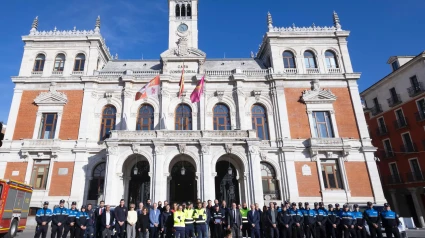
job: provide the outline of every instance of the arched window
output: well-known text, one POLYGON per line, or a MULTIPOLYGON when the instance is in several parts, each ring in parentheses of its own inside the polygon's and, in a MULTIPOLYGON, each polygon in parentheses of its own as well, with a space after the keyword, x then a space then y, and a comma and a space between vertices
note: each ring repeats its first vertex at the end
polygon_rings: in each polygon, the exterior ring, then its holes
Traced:
POLYGON ((180 5, 178 4, 176 4, 176 17, 180 17, 180 13, 181 13, 180 9, 180 5))
POLYGON ((268 125, 266 109, 261 105, 257 104, 254 104, 251 110, 252 114, 252 126, 257 132, 257 137, 263 140, 269 140, 269 136, 268 125))
POLYGON ((187 16, 190 17, 191 17, 191 6, 189 3, 187 6, 187 16))
POLYGON ((261 162, 261 173, 263 189, 263 192, 265 200, 271 200, 280 199, 280 193, 278 184, 276 178, 276 174, 274 169, 270 164, 263 162, 261 162))
POLYGON ((287 68, 296 68, 295 63, 294 57, 293 53, 289 51, 285 51, 283 54, 284 67, 287 68))
POLYGON ((64 68, 65 59, 65 55, 63 54, 58 54, 55 59, 54 67, 54 71, 62 72, 64 68))
POLYGON ((88 195, 88 200, 98 200, 99 197, 103 194, 104 186, 105 173, 106 167, 106 163, 100 163, 94 168, 93 173, 93 178, 90 182, 90 187, 88 195))
POLYGON ((182 5, 181 6, 181 16, 184 17, 186 16, 186 5, 184 4, 182 5))
POLYGON ((101 125, 100 136, 99 140, 103 140, 109 137, 110 131, 115 129, 116 113, 116 109, 115 107, 111 105, 107 105, 103 110, 102 117, 101 125))
POLYGON ((146 131, 150 130, 154 130, 154 109, 151 105, 145 104, 144 104, 140 106, 137 122, 136 130, 142 130, 146 131))
POLYGON ((338 65, 336 58, 335 53, 329 50, 325 52, 325 59, 327 68, 339 68, 338 65))
POLYGON ((224 104, 218 103, 220 104, 216 104, 213 110, 213 120, 214 130, 231 130, 231 122, 229 108, 224 104))
POLYGON ((33 71, 37 71, 38 72, 43 71, 44 67, 45 59, 45 55, 43 54, 38 54, 35 60, 34 64, 33 71))
POLYGON ((310 51, 305 51, 304 53, 304 57, 306 68, 317 68, 317 66, 314 53, 310 51))
POLYGON ((190 107, 186 104, 179 104, 177 108, 176 107, 175 120, 175 130, 192 130, 192 111, 190 107))
POLYGON ((85 55, 81 53, 77 55, 75 59, 74 67, 73 71, 84 71, 85 61, 85 55))

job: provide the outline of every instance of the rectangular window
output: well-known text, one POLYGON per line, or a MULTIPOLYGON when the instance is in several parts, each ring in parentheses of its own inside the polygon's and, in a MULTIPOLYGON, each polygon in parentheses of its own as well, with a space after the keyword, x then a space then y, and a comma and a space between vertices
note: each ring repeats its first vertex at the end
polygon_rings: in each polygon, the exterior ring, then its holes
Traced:
POLYGON ((391 98, 392 98, 394 102, 398 102, 398 96, 395 88, 394 87, 390 89, 391 98))
POLYGON ((41 139, 54 139, 55 132, 56 128, 57 120, 57 114, 55 113, 43 113, 42 116, 40 124, 40 129, 38 138, 41 139))
POLYGON ((322 160, 321 165, 322 175, 325 189, 343 189, 340 171, 338 165, 337 160, 322 160))
POLYGON ((396 163, 391 163, 389 164, 390 168, 391 175, 396 176, 398 176, 399 172, 398 174, 398 169, 396 163))
POLYGON ((418 115, 420 120, 424 120, 425 118, 425 99, 420 99, 422 100, 418 100, 417 103, 418 111, 418 115))
POLYGON ((409 133, 404 133, 406 134, 402 134, 402 137, 404 145, 404 152, 414 152, 415 150, 414 145, 412 141, 409 133))
POLYGON ((387 131, 384 119, 385 118, 381 117, 378 119, 378 124, 380 132, 382 133, 386 133, 387 131))
POLYGON ((33 187, 35 189, 46 189, 47 181, 49 170, 49 168, 50 160, 35 160, 33 165, 31 179, 31 183, 30 183, 33 187))
POLYGON ((422 174, 421 171, 418 160, 416 159, 410 159, 409 162, 411 169, 411 171, 415 174, 420 175, 418 174, 422 174))
POLYGON ((415 92, 417 88, 418 89, 417 91, 421 90, 419 88, 419 83, 417 78, 416 75, 411 77, 410 76, 410 81, 412 86, 415 90, 415 92))
POLYGON ((397 60, 395 61, 391 64, 393 71, 397 70, 399 67, 398 61, 397 60))
POLYGON ((376 98, 373 99, 374 107, 378 107, 379 105, 378 99, 376 98))
POLYGON ((386 154, 387 157, 392 157, 393 155, 393 150, 389 139, 387 139, 383 141, 384 147, 386 154))
POLYGON ((317 111, 313 112, 313 122, 315 135, 313 136, 320 138, 330 138, 334 137, 334 136, 330 115, 330 113, 326 111, 317 111))

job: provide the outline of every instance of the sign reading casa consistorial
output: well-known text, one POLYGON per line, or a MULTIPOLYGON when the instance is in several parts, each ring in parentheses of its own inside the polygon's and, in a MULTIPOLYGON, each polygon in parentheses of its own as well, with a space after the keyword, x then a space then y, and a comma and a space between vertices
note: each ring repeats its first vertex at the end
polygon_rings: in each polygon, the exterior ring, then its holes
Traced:
POLYGON ((382 204, 385 200, 374 158, 374 151, 363 115, 357 84, 360 74, 353 71, 347 46, 349 31, 343 30, 338 15, 334 13, 332 26, 282 27, 273 26, 271 13, 267 14, 264 24, 265 33, 257 53, 248 54, 249 58, 211 59, 198 47, 198 17, 202 17, 196 0, 169 0, 169 43, 156 60, 124 60, 112 56, 101 33, 101 18, 97 18, 94 30, 43 30, 42 17, 35 19, 29 34, 22 37, 25 47, 19 74, 12 77, 15 87, 4 143, 0 150, 0 177, 26 182, 35 187, 30 207, 40 207, 45 199, 55 205, 59 198, 80 203, 104 201, 108 204, 117 204, 122 198, 129 202, 169 200, 177 202, 214 199, 261 204, 272 201, 279 203, 283 200, 334 203, 365 203, 370 200, 382 204), (203 76, 203 87, 199 102, 192 103, 189 96, 203 76), (140 89, 154 78, 156 83, 149 93, 140 89), (136 93, 141 91, 151 95, 135 100, 136 93))

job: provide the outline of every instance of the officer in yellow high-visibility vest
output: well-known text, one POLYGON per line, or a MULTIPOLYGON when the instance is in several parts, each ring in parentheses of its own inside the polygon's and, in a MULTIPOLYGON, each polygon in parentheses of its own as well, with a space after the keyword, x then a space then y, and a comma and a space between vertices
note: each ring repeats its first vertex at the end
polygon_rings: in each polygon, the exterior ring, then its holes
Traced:
POLYGON ((175 234, 174 232, 174 237, 177 238, 185 238, 185 215, 183 211, 182 210, 182 205, 178 205, 177 210, 178 211, 174 211, 173 215, 175 234))
POLYGON ((208 238, 206 232, 207 228, 206 227, 207 214, 205 209, 203 207, 202 209, 202 204, 200 201, 197 206, 197 209, 195 209, 193 216, 195 224, 195 229, 197 236, 197 238, 208 238))
POLYGON ((194 236, 194 223, 193 216, 194 212, 193 205, 191 202, 188 202, 188 206, 187 207, 184 211, 185 217, 185 232, 186 238, 193 238, 194 236))
POLYGON ((250 229, 248 219, 248 214, 249 210, 246 202, 244 202, 241 209, 240 210, 241 215, 242 219, 242 237, 250 237, 250 229))

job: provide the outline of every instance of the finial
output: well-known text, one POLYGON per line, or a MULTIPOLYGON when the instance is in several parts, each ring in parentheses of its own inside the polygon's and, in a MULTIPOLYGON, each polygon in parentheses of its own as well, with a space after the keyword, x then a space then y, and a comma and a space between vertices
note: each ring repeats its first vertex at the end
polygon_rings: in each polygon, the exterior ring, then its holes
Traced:
POLYGON ((272 31, 273 27, 273 23, 271 14, 269 11, 267 15, 267 20, 268 28, 269 32, 272 31))
POLYGON ((35 32, 37 32, 38 24, 38 17, 37 15, 33 21, 32 26, 30 31, 30 35, 35 35, 35 32))
POLYGON ((338 32, 339 31, 341 30, 341 26, 339 17, 335 11, 333 13, 333 17, 334 25, 338 32))
POLYGON ((255 57, 253 51, 250 52, 250 57, 253 58, 255 57))
POLYGON ((100 16, 98 16, 96 20, 95 28, 95 32, 98 32, 96 33, 100 32, 101 23, 100 18, 100 16))
POLYGON ((114 59, 117 60, 118 60, 118 54, 117 52, 114 59))
POLYGON ((73 30, 75 33, 76 29, 76 26, 74 26, 73 30))
POLYGON ((55 25, 54 30, 55 33, 57 31, 57 27, 55 25))

